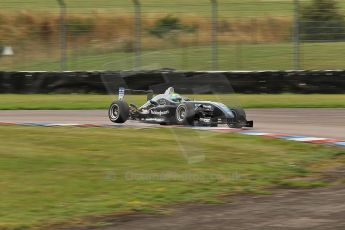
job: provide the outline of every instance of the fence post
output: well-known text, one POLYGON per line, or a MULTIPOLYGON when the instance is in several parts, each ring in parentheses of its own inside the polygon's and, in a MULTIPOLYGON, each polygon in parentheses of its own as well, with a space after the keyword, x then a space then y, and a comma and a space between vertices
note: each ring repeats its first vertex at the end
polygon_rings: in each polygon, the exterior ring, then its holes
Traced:
POLYGON ((141 68, 141 5, 139 0, 133 0, 135 11, 135 70, 140 70, 141 68))
POLYGON ((299 0, 294 0, 294 20, 293 39, 294 47, 293 56, 294 70, 300 70, 300 32, 299 17, 300 5, 299 0))
POLYGON ((66 18, 66 5, 64 1, 65 0, 57 0, 60 7, 60 71, 65 71, 66 69, 66 64, 67 54, 66 56, 67 48, 66 27, 65 16, 66 18))
POLYGON ((218 68, 218 33, 218 4, 217 0, 211 0, 212 8, 212 68, 213 70, 217 70, 218 68))

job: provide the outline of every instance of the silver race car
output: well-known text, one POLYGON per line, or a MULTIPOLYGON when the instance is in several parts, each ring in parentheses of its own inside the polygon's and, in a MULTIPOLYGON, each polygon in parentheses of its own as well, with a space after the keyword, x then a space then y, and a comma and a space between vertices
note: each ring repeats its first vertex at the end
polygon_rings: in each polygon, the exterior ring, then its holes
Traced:
POLYGON ((253 121, 247 121, 245 111, 241 108, 230 108, 223 104, 218 102, 206 101, 196 101, 185 98, 174 92, 174 88, 171 87, 166 90, 164 94, 159 94, 153 97, 153 91, 140 91, 147 93, 147 102, 139 107, 133 104, 128 104, 124 99, 126 91, 130 91, 135 92, 140 90, 129 90, 122 88, 119 89, 119 98, 110 105, 108 112, 110 120, 115 123, 123 123, 129 120, 136 120, 146 122, 154 122, 163 125, 173 125, 206 126, 215 127, 221 124, 226 124, 232 128, 253 127, 253 121))

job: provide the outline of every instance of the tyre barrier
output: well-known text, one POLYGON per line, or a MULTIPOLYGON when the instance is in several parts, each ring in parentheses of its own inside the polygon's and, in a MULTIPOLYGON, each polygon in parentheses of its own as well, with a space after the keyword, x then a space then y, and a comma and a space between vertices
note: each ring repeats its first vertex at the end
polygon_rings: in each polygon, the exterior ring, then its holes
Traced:
POLYGON ((118 87, 124 87, 132 89, 145 90, 152 89, 156 92, 164 91, 169 86, 174 86, 179 93, 227 93, 231 92, 242 93, 317 93, 340 94, 345 93, 345 70, 313 71, 243 71, 221 72, 185 72, 169 70, 157 70, 153 71, 104 71, 76 72, 0 72, 0 93, 21 93, 25 94, 44 93, 96 93, 100 94, 113 93, 117 93, 118 87))

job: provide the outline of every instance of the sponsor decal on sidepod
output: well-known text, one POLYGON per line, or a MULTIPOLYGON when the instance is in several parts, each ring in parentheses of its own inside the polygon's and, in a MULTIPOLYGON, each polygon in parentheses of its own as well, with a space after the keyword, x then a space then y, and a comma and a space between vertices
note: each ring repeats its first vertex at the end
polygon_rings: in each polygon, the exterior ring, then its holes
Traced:
POLYGON ((160 116, 169 114, 169 110, 163 111, 157 111, 151 110, 151 112, 150 110, 151 114, 156 115, 160 115, 160 116))

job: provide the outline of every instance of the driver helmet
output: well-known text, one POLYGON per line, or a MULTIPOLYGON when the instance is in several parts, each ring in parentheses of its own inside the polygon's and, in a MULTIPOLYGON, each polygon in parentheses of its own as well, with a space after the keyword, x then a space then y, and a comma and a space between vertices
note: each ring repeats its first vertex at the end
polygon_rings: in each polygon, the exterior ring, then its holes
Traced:
POLYGON ((182 98, 179 94, 175 93, 174 92, 171 96, 171 100, 175 102, 179 102, 183 99, 182 98))

